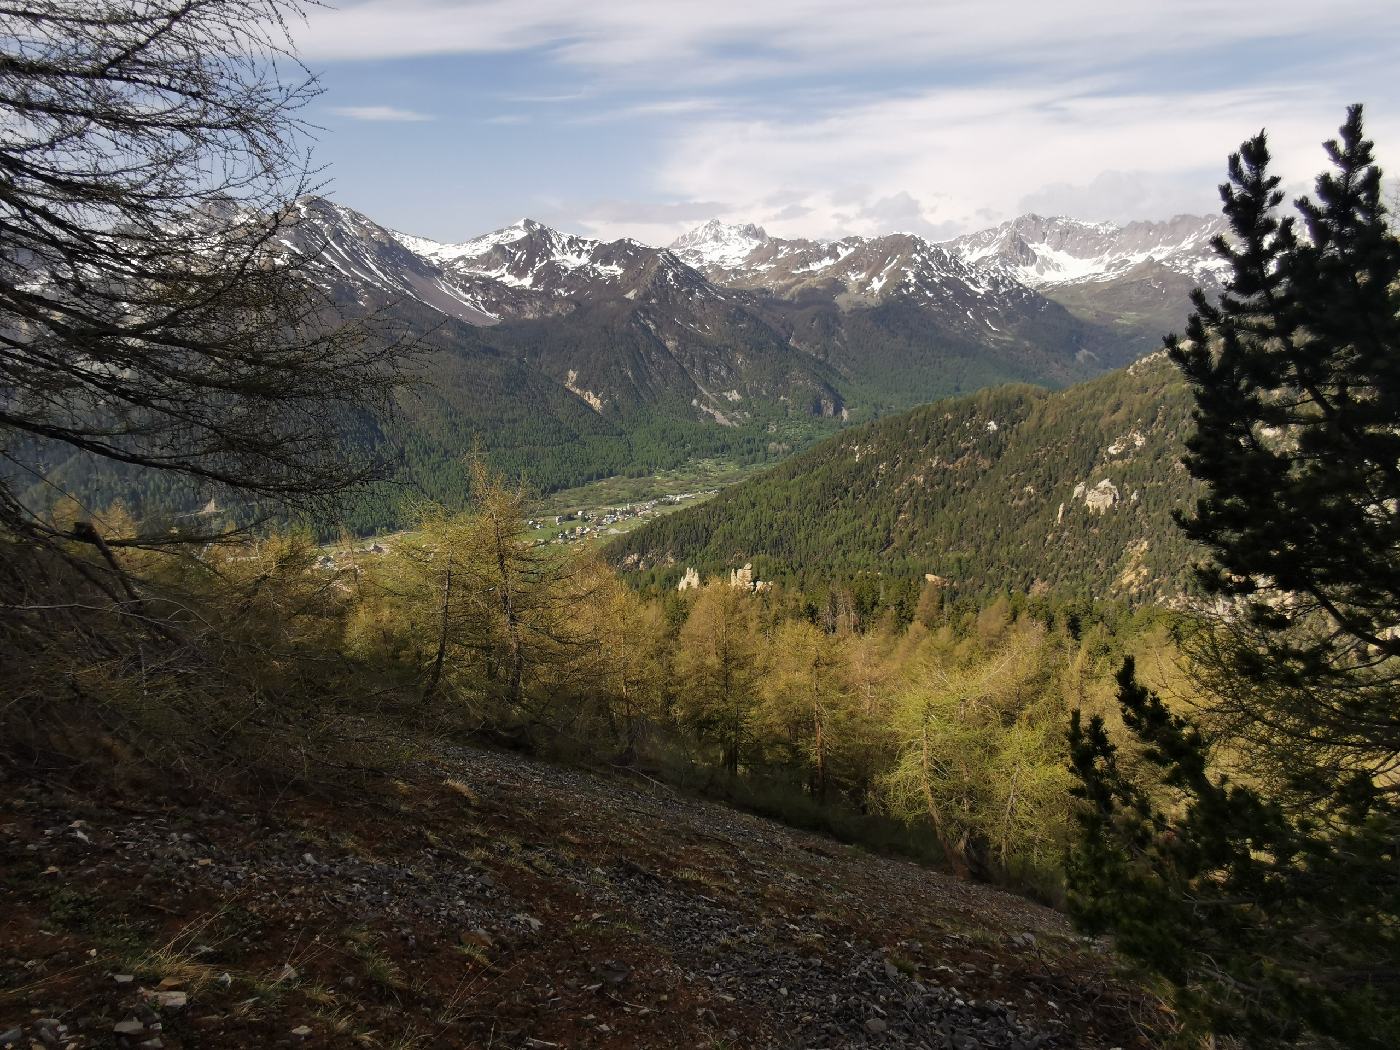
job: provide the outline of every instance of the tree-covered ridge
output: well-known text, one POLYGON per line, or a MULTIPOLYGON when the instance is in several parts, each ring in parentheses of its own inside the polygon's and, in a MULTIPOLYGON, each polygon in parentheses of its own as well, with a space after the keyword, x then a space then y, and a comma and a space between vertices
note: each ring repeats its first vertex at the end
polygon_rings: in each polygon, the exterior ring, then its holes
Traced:
POLYGON ((1017 384, 935 403, 845 432, 702 505, 641 528, 615 543, 610 555, 620 564, 647 569, 693 565, 706 573, 751 560, 760 578, 803 578, 817 572, 877 572, 889 575, 936 574, 964 594, 1045 587, 1072 594, 1135 599, 1168 596, 1185 580, 1192 555, 1190 545, 1172 526, 1171 511, 1186 506, 1192 489, 1179 461, 1189 415, 1187 389, 1167 363, 1157 356, 1118 372, 1057 393, 1017 384))

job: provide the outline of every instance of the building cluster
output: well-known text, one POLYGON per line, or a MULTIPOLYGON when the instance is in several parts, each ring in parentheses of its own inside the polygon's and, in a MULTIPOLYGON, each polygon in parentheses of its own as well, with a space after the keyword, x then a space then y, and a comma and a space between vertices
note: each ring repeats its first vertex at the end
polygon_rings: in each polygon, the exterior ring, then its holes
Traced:
POLYGON ((559 543, 575 542, 591 536, 620 534, 622 530, 617 526, 626 521, 646 518, 662 508, 671 507, 704 495, 713 495, 716 489, 675 494, 624 506, 596 511, 581 510, 555 516, 554 525, 561 528, 550 542, 559 543))

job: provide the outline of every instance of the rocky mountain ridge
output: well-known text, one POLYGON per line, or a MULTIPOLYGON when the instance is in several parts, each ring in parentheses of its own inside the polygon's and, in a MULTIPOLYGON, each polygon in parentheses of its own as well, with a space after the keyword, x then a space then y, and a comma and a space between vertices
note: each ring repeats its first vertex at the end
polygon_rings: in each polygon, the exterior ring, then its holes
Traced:
POLYGON ((1211 246, 1225 228, 1221 216, 1180 215, 1163 222, 1136 221, 1125 225, 1027 214, 990 228, 937 244, 906 233, 825 241, 776 239, 754 225, 729 226, 713 219, 676 240, 670 248, 721 286, 767 289, 790 299, 824 286, 842 307, 890 301, 914 302, 940 313, 940 321, 957 329, 985 325, 992 332, 1004 329, 1011 319, 1050 300, 1081 320, 1109 329, 1137 354, 1155 348, 1162 334, 1181 326, 1193 287, 1218 294, 1226 268, 1211 246))
POLYGON ((851 401, 898 406, 1008 378, 1062 384, 1126 360, 1118 333, 1079 321, 1008 272, 969 263, 957 251, 905 234, 827 242, 774 240, 759 228, 708 224, 670 248, 653 248, 629 238, 608 242, 566 234, 529 218, 464 242, 444 243, 382 227, 350 208, 319 198, 303 199, 289 247, 306 255, 313 272, 341 303, 363 311, 406 302, 491 333, 484 338, 547 374, 598 413, 666 402, 693 420, 735 427, 778 414, 841 416, 851 401))
POLYGON ((1110 223, 1093 223, 1061 216, 1047 218, 1029 213, 989 229, 957 238, 947 244, 970 262, 1015 275, 1018 280, 1031 287, 1050 288, 1064 284, 1113 281, 1141 266, 1155 265, 1190 279, 1211 291, 1217 290, 1228 266, 1211 250, 1211 241, 1226 230, 1223 217, 1180 215, 1163 222, 1138 221, 1121 226, 1110 223))

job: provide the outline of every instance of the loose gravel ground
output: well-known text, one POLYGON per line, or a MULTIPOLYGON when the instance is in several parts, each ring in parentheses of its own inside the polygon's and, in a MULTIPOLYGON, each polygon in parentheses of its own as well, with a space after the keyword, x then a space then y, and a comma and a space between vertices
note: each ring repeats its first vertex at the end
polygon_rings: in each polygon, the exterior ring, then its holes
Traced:
POLYGON ((968 883, 900 859, 879 856, 641 781, 558 766, 507 753, 444 745, 399 778, 349 792, 265 803, 125 801, 32 784, 0 783, 0 1047, 262 1047, 901 1047, 943 1050, 1145 1047, 1154 1003, 1118 974, 1109 951, 1074 935, 1061 915, 1014 895, 968 883))

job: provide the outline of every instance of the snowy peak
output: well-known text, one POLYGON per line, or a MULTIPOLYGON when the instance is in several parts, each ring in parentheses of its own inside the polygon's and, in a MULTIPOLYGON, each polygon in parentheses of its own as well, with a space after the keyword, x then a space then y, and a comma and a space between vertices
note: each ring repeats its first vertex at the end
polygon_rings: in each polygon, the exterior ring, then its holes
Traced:
POLYGON ((612 301, 648 302, 714 298, 719 292, 674 253, 627 239, 608 242, 567 234, 530 218, 463 242, 449 243, 383 228, 356 211, 323 198, 309 197, 298 203, 298 221, 286 246, 312 258, 320 280, 342 301, 354 300, 366 308, 414 300, 474 325, 568 315, 582 304, 612 301))
POLYGON ((730 226, 713 219, 672 243, 676 254, 718 284, 776 295, 788 300, 829 297, 842 311, 894 302, 909 303, 945 315, 944 320, 953 327, 1000 331, 1001 315, 1019 308, 1036 296, 1011 275, 974 266, 951 249, 911 234, 892 234, 869 238, 853 236, 834 241, 775 238, 753 225, 730 226))
POLYGON ((712 219, 678 238, 670 245, 670 249, 689 264, 701 270, 711 268, 732 269, 741 266, 760 248, 770 240, 764 229, 753 224, 727 225, 716 219, 712 219))
POLYGON ((317 279, 342 299, 352 299, 369 308, 386 301, 414 300, 449 316, 476 325, 494 324, 498 316, 490 307, 490 297, 469 281, 464 281, 443 270, 435 261, 402 242, 402 237, 349 208, 321 197, 309 196, 296 201, 294 219, 282 244, 287 250, 306 256, 317 279))
POLYGON ((1095 223, 1064 217, 1044 217, 1030 213, 988 229, 950 241, 947 245, 975 264, 990 268, 999 267, 1033 287, 1109 281, 1154 265, 1209 288, 1218 285, 1224 266, 1210 247, 1213 238, 1224 230, 1223 218, 1183 215, 1161 222, 1138 221, 1122 226, 1110 223, 1095 223))

